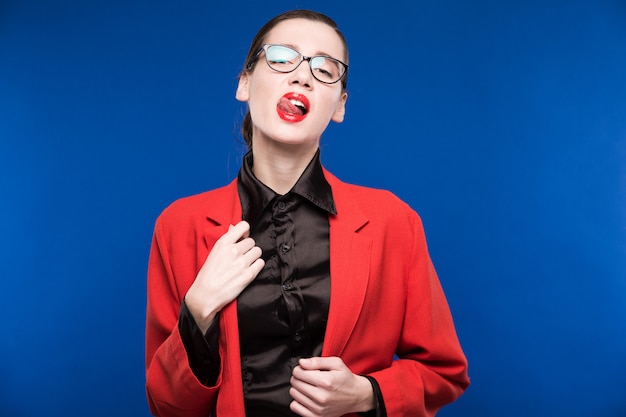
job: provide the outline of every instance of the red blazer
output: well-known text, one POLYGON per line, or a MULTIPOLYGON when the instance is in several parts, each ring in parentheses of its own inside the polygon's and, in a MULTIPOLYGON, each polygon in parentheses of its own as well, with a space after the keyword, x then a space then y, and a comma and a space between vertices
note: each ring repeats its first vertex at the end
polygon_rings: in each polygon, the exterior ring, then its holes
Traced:
MULTIPOLYGON (((340 356, 353 373, 373 376, 380 385, 388 416, 433 416, 439 408, 457 398, 469 384, 466 359, 459 344, 447 303, 429 256, 420 218, 411 208, 389 192, 347 184, 325 171, 325 175, 332 188, 338 214, 330 217, 331 294, 329 315, 322 356, 340 356)), ((156 222, 148 270, 148 293, 146 335, 146 386, 149 405, 154 416, 206 417, 211 414, 220 417, 244 417, 236 301, 226 306, 220 315, 220 342, 221 370, 215 387, 206 387, 197 380, 190 368, 177 323, 181 302, 216 240, 226 232, 229 225, 240 221, 242 215, 236 180, 225 187, 178 200, 164 210, 156 222)))

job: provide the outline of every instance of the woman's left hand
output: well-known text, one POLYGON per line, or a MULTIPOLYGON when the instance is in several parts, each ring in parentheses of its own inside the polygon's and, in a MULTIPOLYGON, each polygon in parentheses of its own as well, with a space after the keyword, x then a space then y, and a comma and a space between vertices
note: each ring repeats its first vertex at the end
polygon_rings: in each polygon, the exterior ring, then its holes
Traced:
POLYGON ((336 417, 351 413, 369 411, 375 407, 375 400, 372 386, 369 380, 362 376, 353 374, 339 357, 314 357, 300 360, 299 365, 295 367, 292 373, 290 394, 294 401, 290 405, 291 410, 302 417, 336 417))

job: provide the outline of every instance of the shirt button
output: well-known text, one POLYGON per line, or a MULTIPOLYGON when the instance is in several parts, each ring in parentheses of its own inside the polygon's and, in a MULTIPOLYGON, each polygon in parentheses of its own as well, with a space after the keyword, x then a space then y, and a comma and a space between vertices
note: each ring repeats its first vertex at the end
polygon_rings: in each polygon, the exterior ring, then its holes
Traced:
POLYGON ((286 206, 286 205, 283 201, 279 201, 281 202, 278 202, 278 209, 280 210, 284 210, 286 206))
POLYGON ((294 288, 288 283, 284 283, 282 286, 283 290, 288 291, 290 291, 294 288))
POLYGON ((300 332, 296 332, 294 335, 294 339, 296 342, 300 342, 302 338, 302 336, 300 332))
POLYGON ((291 248, 290 244, 284 243, 280 246, 281 251, 284 253, 288 252, 291 248))

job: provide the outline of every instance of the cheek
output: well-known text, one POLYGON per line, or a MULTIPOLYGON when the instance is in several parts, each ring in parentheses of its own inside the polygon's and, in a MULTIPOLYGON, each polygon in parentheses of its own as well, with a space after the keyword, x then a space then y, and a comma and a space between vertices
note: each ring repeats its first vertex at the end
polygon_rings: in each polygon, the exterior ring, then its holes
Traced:
POLYGON ((272 103, 274 95, 272 93, 273 89, 269 83, 257 82, 252 82, 249 87, 248 104, 252 112, 253 107, 257 111, 267 111, 267 109, 272 109, 276 103, 272 103))
POLYGON ((326 113, 329 119, 333 116, 340 105, 341 101, 341 96, 339 93, 338 95, 334 95, 326 100, 324 103, 324 107, 327 109, 326 113))

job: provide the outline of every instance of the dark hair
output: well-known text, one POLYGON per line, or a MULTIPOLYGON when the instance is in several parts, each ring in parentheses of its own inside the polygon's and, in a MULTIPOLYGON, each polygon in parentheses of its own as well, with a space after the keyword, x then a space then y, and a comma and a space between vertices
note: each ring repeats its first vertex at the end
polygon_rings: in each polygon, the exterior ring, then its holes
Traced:
MULTIPOLYGON (((345 54, 343 62, 348 63, 348 51, 346 39, 339 29, 335 21, 329 17, 321 13, 309 10, 292 10, 276 16, 267 22, 257 33, 252 42, 249 50, 240 76, 248 72, 252 71, 256 63, 255 58, 258 51, 264 44, 266 36, 275 26, 283 21, 300 18, 323 23, 334 29, 344 45, 345 54)), ((249 149, 252 145, 252 122, 249 109, 244 116, 241 130, 242 136, 249 149)), ((341 80, 342 88, 345 91, 347 84, 347 72, 341 80)))

